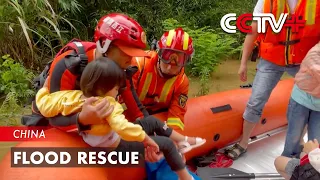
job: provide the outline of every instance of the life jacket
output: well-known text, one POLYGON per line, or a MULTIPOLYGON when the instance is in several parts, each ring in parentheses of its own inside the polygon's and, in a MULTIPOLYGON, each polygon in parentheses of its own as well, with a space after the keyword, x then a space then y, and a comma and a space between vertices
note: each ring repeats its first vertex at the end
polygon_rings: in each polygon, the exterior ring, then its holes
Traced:
POLYGON ((45 67, 41 74, 34 79, 34 85, 37 92, 40 88, 42 88, 45 81, 49 74, 50 70, 52 70, 52 68, 51 67, 56 65, 58 61, 64 58, 68 55, 73 54, 73 56, 78 56, 80 59, 80 69, 79 73, 81 74, 83 70, 87 64, 89 60, 87 54, 85 53, 94 48, 96 48, 96 44, 91 42, 85 42, 77 39, 73 39, 65 45, 56 55, 53 60, 49 61, 45 67), (67 53, 63 56, 60 56, 65 53, 67 53), (69 53, 65 52, 69 51, 69 53))
POLYGON ((67 90, 80 89, 79 84, 80 78, 83 71, 85 67, 89 62, 93 60, 94 57, 90 56, 89 51, 96 48, 96 44, 92 42, 85 42, 75 39, 73 39, 64 47, 60 50, 54 59, 49 70, 49 74, 50 74, 58 68, 59 70, 58 76, 50 75, 49 81, 58 81, 61 83, 59 87, 50 87, 50 82, 48 86, 51 92, 63 90, 67 90), (59 62, 64 59, 68 59, 63 64, 59 62), (69 79, 65 82, 64 79, 69 79))
POLYGON ((164 83, 159 83, 157 79, 159 77, 157 69, 155 69, 158 62, 158 54, 154 51, 147 52, 150 56, 150 58, 136 58, 137 65, 141 73, 134 81, 136 81, 136 91, 139 97, 139 99, 142 103, 147 109, 152 114, 156 113, 155 111, 168 108, 170 104, 171 99, 175 90, 183 81, 186 76, 183 71, 178 75, 166 80, 164 83), (158 103, 154 104, 154 99, 158 99, 158 103))
MULTIPOLYGON (((36 92, 43 87, 44 83, 48 76, 50 72, 55 68, 59 68, 59 72, 61 72, 61 74, 59 82, 63 83, 63 78, 70 78, 75 81, 78 79, 86 65, 93 59, 88 57, 87 52, 95 48, 96 48, 96 44, 91 42, 85 42, 77 39, 73 39, 64 46, 57 54, 52 61, 48 62, 41 74, 34 79, 34 87, 36 92), (79 67, 76 74, 72 74, 68 68, 70 66, 69 62, 75 64, 80 64, 74 67, 79 67), (69 65, 63 65, 60 69, 59 61, 66 58, 66 62, 64 63, 69 65), (70 77, 66 77, 67 74, 70 77)), ((41 115, 34 101, 32 103, 32 114, 23 116, 21 120, 22 124, 28 126, 45 126, 49 124, 48 119, 41 115)), ((76 88, 75 85, 77 83, 71 83, 70 86, 64 86, 64 88, 69 88, 70 91, 76 88)), ((74 129, 76 127, 75 125, 71 127, 65 127, 66 130, 70 129, 74 129)), ((56 91, 61 90, 58 88, 56 88, 56 91)), ((51 75, 49 78, 52 79, 51 75)))
MULTIPOLYGON (((260 55, 262 58, 280 66, 300 65, 308 51, 316 44, 320 41, 320 0, 299 0, 295 9, 294 14, 297 16, 302 16, 304 20, 306 20, 305 26, 303 28, 299 28, 298 32, 292 32, 292 28, 283 27, 281 31, 277 34, 273 32, 271 27, 268 23, 266 33, 259 35, 261 39, 260 44, 260 55)), ((264 0, 264 13, 273 13, 277 22, 282 12, 283 13, 290 13, 289 7, 285 0, 264 0)), ((292 15, 288 15, 289 18, 292 15)))

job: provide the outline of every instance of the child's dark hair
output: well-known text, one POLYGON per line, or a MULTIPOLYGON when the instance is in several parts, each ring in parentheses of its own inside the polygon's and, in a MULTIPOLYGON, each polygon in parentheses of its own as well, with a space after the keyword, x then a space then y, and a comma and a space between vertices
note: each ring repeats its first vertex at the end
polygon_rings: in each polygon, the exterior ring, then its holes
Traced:
POLYGON ((81 77, 80 84, 81 89, 86 97, 97 96, 104 96, 105 94, 116 86, 119 86, 119 88, 124 87, 126 79, 125 71, 119 67, 116 63, 108 58, 104 57, 102 57, 94 60, 87 64, 83 72, 81 77))

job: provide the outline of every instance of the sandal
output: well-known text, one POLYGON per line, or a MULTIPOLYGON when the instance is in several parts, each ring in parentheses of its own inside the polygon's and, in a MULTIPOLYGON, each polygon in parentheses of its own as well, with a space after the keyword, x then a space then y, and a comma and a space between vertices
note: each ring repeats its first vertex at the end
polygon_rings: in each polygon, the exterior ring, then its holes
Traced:
POLYGON ((189 143, 188 143, 187 139, 188 141, 188 136, 185 136, 185 140, 178 143, 178 147, 183 146, 183 148, 179 148, 179 152, 183 154, 184 154, 190 151, 194 148, 198 147, 202 145, 206 142, 206 139, 201 139, 203 138, 196 137, 196 143, 192 145, 189 143))
POLYGON ((246 149, 242 148, 239 144, 235 144, 232 148, 225 150, 224 154, 233 160, 235 160, 239 158, 242 154, 246 153, 246 149), (233 150, 237 149, 239 149, 237 150, 241 153, 240 154, 236 154, 238 153, 233 150), (229 155, 230 154, 234 155, 233 156, 233 157, 229 155))

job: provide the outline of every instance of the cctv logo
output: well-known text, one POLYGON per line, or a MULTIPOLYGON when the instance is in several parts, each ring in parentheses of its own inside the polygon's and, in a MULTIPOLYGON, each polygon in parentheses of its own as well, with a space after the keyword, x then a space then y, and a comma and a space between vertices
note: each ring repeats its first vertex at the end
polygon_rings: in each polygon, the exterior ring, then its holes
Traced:
POLYGON ((291 15, 291 16, 287 21, 288 14, 284 13, 280 13, 282 14, 279 16, 278 22, 272 13, 261 13, 247 14, 243 14, 236 18, 236 14, 234 13, 230 13, 223 16, 220 22, 220 25, 223 30, 228 33, 236 33, 236 29, 239 29, 241 32, 246 33, 252 33, 252 28, 251 26, 246 24, 247 21, 256 21, 257 23, 257 32, 260 33, 265 33, 267 28, 266 29, 266 24, 267 22, 270 26, 273 32, 278 33, 282 30, 283 27, 288 27, 292 29, 292 32, 298 32, 300 27, 304 27, 306 21, 301 19, 303 18, 295 15, 291 15), (229 25, 231 21, 236 21, 236 26, 229 25))

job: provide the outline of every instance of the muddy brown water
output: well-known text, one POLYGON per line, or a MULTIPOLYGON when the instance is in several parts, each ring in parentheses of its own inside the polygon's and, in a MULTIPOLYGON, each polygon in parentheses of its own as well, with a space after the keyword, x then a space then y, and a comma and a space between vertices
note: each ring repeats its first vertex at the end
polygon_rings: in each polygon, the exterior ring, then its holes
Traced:
MULTIPOLYGON (((209 94, 233 89, 239 88, 239 86, 243 84, 252 83, 255 74, 257 62, 248 62, 248 67, 247 82, 241 82, 237 73, 238 73, 238 69, 240 64, 240 61, 236 60, 227 60, 222 63, 212 75, 209 84, 209 94)), ((197 93, 200 88, 200 84, 199 79, 195 78, 190 78, 190 84, 189 95, 190 97, 194 97, 197 93)), ((5 155, 5 154, 9 152, 11 147, 12 147, 18 143, 15 142, 0 142, 0 162, 5 155)), ((291 77, 286 74, 281 78, 283 79, 291 77)), ((20 118, 18 118, 16 122, 20 122, 20 118)), ((1 124, 1 119, 0 121, 0 126, 1 124)))
MULTIPOLYGON (((253 82, 256 71, 256 66, 258 62, 253 62, 249 61, 248 64, 247 71, 247 80, 246 82, 242 82, 239 78, 238 74, 238 70, 240 66, 240 61, 238 60, 226 60, 219 65, 217 69, 212 75, 209 82, 209 94, 229 90, 236 89, 240 87, 240 85, 244 85, 253 82)), ((191 97, 195 97, 197 93, 200 88, 200 83, 199 79, 195 78, 189 78, 190 80, 189 96, 191 97)), ((286 79, 291 77, 289 75, 285 73, 282 78, 282 79, 286 79)))

